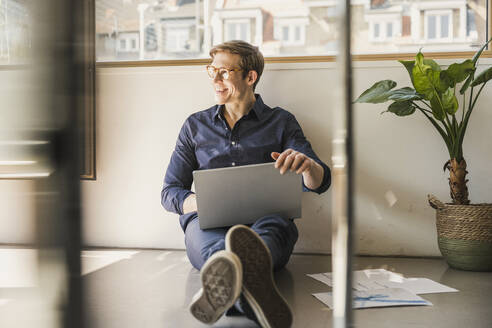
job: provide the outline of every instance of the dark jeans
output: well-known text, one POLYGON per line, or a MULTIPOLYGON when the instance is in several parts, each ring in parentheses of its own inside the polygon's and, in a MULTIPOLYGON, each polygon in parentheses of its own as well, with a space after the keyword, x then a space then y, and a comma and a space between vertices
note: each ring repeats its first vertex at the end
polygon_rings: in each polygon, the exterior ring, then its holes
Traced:
MULTIPOLYGON (((288 220, 276 215, 270 215, 261 218, 251 225, 251 229, 258 233, 270 250, 273 262, 274 270, 278 270, 284 267, 288 261, 298 238, 298 231, 296 226, 292 220, 288 220)), ((181 226, 185 232, 185 240, 187 255, 191 263, 199 271, 207 259, 217 251, 225 249, 225 238, 228 228, 219 228, 203 230, 199 228, 199 221, 196 212, 193 212, 180 217, 181 226)))

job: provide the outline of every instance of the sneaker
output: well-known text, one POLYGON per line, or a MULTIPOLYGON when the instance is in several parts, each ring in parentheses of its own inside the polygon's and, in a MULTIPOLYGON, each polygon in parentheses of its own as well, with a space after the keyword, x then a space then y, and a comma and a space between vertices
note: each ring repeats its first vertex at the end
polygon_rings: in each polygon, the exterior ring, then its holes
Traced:
POLYGON ((210 257, 203 266, 200 272, 202 283, 202 287, 194 297, 190 307, 190 311, 195 318, 204 323, 211 324, 217 321, 227 309, 233 306, 241 293, 242 279, 242 266, 238 257, 233 253, 221 250, 217 252, 210 257))
POLYGON ((234 253, 240 258, 243 269, 243 282, 242 291, 244 296, 254 313, 259 324, 264 328, 286 328, 292 325, 293 317, 292 312, 288 304, 279 292, 275 284, 273 276, 273 268, 271 256, 268 248, 265 243, 258 234, 248 227, 243 225, 237 225, 229 229, 226 238, 226 249, 234 253))

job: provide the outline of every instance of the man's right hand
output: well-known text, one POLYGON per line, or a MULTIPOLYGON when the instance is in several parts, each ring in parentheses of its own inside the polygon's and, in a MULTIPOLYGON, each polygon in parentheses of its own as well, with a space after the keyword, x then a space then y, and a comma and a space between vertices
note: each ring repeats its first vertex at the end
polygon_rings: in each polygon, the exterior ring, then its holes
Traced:
POLYGON ((183 207, 183 214, 186 214, 192 212, 197 211, 196 195, 195 194, 191 194, 184 200, 183 207))

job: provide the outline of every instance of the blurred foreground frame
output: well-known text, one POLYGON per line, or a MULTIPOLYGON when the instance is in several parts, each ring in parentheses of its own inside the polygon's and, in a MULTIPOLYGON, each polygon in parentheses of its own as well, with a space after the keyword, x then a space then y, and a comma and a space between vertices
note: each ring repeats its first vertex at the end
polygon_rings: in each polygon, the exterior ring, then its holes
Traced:
MULTIPOLYGON (((36 2, 9 0, 0 0, 0 14, 5 16, 12 15, 27 26, 29 37, 21 42, 25 47, 23 56, 19 56, 13 51, 0 62, 0 72, 2 76, 1 104, 5 107, 0 110, 3 121, 0 125, 0 180, 32 179, 49 176, 56 168, 53 158, 49 159, 51 153, 58 152, 57 147, 46 128, 46 120, 52 120, 40 107, 39 111, 24 107, 30 101, 9 101, 9 98, 19 97, 19 90, 24 91, 20 96, 28 99, 35 97, 37 102, 42 102, 46 96, 37 96, 38 89, 45 86, 32 87, 38 83, 37 75, 44 68, 38 58, 40 54, 39 50, 44 46, 40 40, 38 25, 39 14, 36 2), (19 17, 19 12, 26 16, 19 17)), ((95 0, 84 0, 77 7, 78 11, 75 15, 79 21, 77 26, 76 57, 81 73, 77 77, 77 105, 70 108, 77 113, 74 117, 77 122, 78 144, 77 148, 72 150, 78 161, 80 179, 96 180, 95 86, 95 0)), ((55 59, 54 65, 63 65, 63 61, 59 59, 59 54, 54 49, 50 55, 55 59)), ((9 26, 4 26, 4 32, 10 33, 9 28, 15 30, 15 19, 9 26)), ((60 90, 64 87, 59 79, 58 83, 60 90)), ((44 4, 48 6, 54 1, 50 0, 44 4)))
POLYGON ((82 136, 80 139, 80 150, 82 153, 80 157, 81 161, 80 165, 81 175, 81 179, 96 180, 96 152, 95 143, 96 139, 95 128, 95 57, 95 0, 83 1, 83 69, 84 73, 83 94, 83 110, 80 111, 79 123, 81 124, 80 131, 82 131, 82 136))

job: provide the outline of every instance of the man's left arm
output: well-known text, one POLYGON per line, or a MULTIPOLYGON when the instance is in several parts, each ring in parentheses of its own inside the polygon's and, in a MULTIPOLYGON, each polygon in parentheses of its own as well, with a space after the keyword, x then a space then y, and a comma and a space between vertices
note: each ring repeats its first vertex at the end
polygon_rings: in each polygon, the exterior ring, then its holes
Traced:
POLYGON ((273 152, 271 155, 276 161, 275 167, 279 169, 281 174, 285 173, 287 170, 294 171, 298 174, 302 174, 304 187, 305 191, 312 191, 320 194, 327 190, 331 183, 331 173, 329 168, 325 163, 320 160, 312 148, 310 143, 305 137, 303 132, 299 124, 293 115, 289 113, 284 132, 283 149, 283 153, 273 152))

